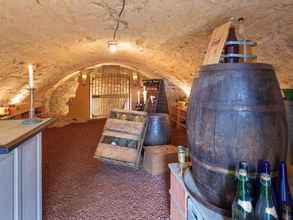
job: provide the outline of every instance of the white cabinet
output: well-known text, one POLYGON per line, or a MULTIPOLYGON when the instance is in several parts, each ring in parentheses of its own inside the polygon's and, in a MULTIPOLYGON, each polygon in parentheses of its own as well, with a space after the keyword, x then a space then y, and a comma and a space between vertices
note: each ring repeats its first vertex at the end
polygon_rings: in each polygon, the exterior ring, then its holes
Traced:
POLYGON ((41 141, 41 133, 37 133, 36 135, 31 137, 17 146, 10 152, 6 154, 0 154, 0 220, 42 220, 42 169, 41 148, 42 150, 41 141))

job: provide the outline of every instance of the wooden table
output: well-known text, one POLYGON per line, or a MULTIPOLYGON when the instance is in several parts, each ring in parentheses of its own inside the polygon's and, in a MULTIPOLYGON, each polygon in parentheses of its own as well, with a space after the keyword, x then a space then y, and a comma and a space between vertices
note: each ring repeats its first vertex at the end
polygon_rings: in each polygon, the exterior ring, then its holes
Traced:
POLYGON ((0 211, 1 215, 0 219, 11 220, 42 220, 42 139, 41 132, 45 127, 54 122, 54 119, 43 119, 40 123, 29 125, 22 125, 23 120, 1 120, 0 123, 0 200, 0 211))

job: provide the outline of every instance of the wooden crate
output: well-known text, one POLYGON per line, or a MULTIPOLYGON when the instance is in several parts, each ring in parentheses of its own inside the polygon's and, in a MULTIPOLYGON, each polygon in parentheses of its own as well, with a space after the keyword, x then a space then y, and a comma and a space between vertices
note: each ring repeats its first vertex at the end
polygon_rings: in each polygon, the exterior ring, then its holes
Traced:
POLYGON ((145 146, 144 149, 144 156, 143 163, 144 169, 153 175, 156 175, 164 173, 169 171, 168 165, 169 163, 173 163, 177 161, 177 154, 176 147, 172 145, 160 145, 158 146, 145 146))
POLYGON ((139 167, 141 155, 142 146, 146 130, 147 124, 147 113, 145 112, 132 111, 117 109, 113 109, 110 113, 105 125, 103 134, 100 140, 94 157, 102 160, 111 161, 115 164, 121 164, 129 166, 139 167))

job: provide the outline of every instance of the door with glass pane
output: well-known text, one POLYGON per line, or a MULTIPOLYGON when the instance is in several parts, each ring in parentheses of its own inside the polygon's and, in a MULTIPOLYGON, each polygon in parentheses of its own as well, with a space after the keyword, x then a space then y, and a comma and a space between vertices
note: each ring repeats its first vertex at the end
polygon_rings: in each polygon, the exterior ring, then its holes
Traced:
POLYGON ((92 118, 107 117, 111 109, 116 108, 123 108, 130 109, 130 74, 119 67, 121 66, 108 65, 109 66, 104 66, 98 69, 96 72, 91 74, 92 81, 91 85, 92 103, 92 118))

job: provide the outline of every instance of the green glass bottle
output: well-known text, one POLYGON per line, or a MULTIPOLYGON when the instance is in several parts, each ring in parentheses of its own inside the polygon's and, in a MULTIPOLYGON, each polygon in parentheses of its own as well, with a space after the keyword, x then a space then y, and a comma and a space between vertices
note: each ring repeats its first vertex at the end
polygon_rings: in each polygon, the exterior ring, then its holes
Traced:
POLYGON ((277 220, 279 219, 277 214, 276 207, 275 203, 274 202, 272 190, 271 179, 270 175, 265 173, 262 173, 260 179, 261 186, 260 187, 260 193, 259 198, 256 205, 255 212, 256 220, 277 220))
POLYGON ((254 218, 254 213, 253 209, 252 200, 248 191, 248 177, 247 170, 241 168, 238 172, 238 181, 236 195, 232 204, 232 220, 253 220, 254 218))
MULTIPOLYGON (((255 192, 255 188, 253 186, 253 179, 249 177, 249 175, 248 176, 247 187, 247 191, 249 195, 249 197, 251 200, 253 205, 255 206, 256 202, 255 192)), ((239 163, 238 170, 243 169, 247 171, 247 174, 249 174, 249 168, 247 161, 240 161, 239 163)))

